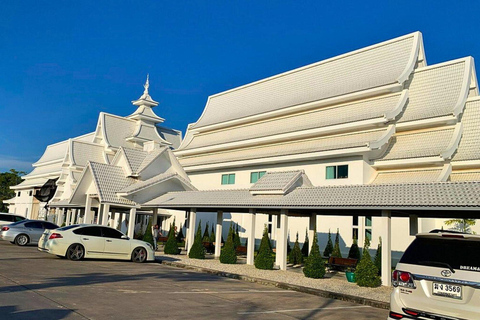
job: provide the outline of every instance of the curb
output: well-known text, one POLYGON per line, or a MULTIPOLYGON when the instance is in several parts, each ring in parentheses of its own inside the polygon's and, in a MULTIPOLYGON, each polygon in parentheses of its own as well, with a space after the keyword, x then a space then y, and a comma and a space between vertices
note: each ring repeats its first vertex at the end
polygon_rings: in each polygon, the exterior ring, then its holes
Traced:
POLYGON ((323 290, 297 285, 257 278, 233 273, 229 273, 221 271, 200 267, 188 265, 182 263, 163 260, 157 257, 156 261, 157 261, 164 265, 180 268, 197 271, 205 273, 249 282, 256 283, 268 286, 272 286, 280 288, 314 295, 326 298, 335 299, 369 306, 377 308, 389 310, 390 304, 386 302, 350 295, 323 290))

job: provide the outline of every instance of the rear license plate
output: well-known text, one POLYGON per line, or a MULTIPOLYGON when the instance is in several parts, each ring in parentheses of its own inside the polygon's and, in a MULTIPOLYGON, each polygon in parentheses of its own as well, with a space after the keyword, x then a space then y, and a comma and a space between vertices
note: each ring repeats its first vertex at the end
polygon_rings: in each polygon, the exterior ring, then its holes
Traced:
POLYGON ((462 299, 462 286, 447 284, 443 283, 433 282, 433 289, 432 291, 433 295, 441 296, 451 298, 458 299, 462 299))

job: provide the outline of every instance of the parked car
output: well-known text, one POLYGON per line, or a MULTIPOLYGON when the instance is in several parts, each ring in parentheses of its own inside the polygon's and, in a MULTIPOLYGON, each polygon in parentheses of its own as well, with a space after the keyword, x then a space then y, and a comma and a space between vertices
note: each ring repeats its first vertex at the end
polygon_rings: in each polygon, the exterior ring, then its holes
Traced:
POLYGON ((59 227, 55 224, 41 220, 23 220, 4 226, 0 230, 0 239, 4 240, 9 241, 16 244, 20 246, 24 246, 28 244, 37 244, 44 231, 47 229, 55 229, 59 227))
POLYGON ((392 283, 394 287, 391 298, 389 319, 443 319, 447 320, 462 319, 479 319, 480 311, 480 254, 480 235, 475 235, 436 230, 434 232, 418 234, 416 238, 406 250, 392 275, 392 283))
POLYGON ((94 225, 83 224, 79 225, 72 225, 53 230, 45 231, 40 240, 38 250, 77 261, 86 258, 118 259, 136 262, 155 261, 153 246, 149 243, 139 240, 132 239, 116 229, 104 226, 94 225))
POLYGON ((14 214, 6 213, 0 213, 0 226, 8 225, 13 223, 16 222, 26 220, 26 218, 25 217, 14 214))

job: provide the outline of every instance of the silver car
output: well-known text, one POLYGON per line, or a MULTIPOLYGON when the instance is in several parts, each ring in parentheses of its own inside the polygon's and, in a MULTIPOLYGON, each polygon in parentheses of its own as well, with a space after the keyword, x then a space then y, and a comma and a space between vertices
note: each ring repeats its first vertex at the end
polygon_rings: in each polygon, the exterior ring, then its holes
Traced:
POLYGON ((52 223, 46 221, 38 220, 25 220, 23 221, 16 222, 7 226, 3 226, 0 230, 0 240, 11 241, 9 242, 14 243, 20 246, 24 246, 28 244, 37 244, 45 229, 56 229, 60 227, 52 223))

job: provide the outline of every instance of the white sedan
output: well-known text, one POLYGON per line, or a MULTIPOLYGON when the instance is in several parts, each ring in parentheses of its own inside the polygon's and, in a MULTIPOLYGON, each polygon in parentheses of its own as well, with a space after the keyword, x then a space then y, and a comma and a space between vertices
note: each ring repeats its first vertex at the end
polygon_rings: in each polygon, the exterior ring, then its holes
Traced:
POLYGON ((139 240, 131 239, 119 231, 109 227, 97 225, 83 225, 72 225, 52 230, 46 230, 43 234, 38 244, 38 250, 77 261, 86 258, 114 259, 129 260, 136 262, 155 261, 155 256, 152 244, 139 240))

